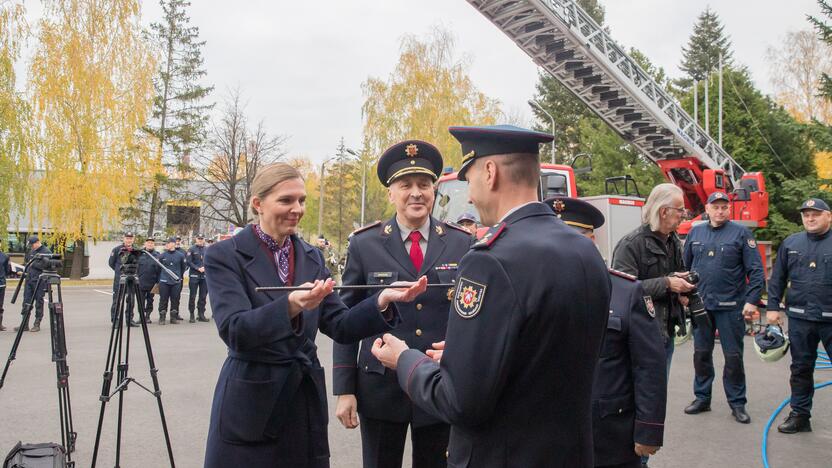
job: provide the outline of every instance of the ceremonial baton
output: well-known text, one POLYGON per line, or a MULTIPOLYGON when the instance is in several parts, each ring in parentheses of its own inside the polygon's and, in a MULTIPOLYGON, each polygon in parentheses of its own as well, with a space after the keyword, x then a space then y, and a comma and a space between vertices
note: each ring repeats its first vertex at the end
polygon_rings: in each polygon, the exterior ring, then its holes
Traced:
MULTIPOLYGON (((334 286, 332 290, 357 290, 362 289, 375 290, 379 290, 391 288, 396 288, 401 289, 410 287, 405 285, 394 285, 380 284, 378 285, 350 285, 334 286)), ((311 290, 314 288, 307 286, 268 286, 266 287, 258 287, 254 289, 258 292, 283 291, 296 291, 311 290)), ((455 283, 440 283, 436 284, 427 284, 427 288, 448 288, 455 287, 455 283)))

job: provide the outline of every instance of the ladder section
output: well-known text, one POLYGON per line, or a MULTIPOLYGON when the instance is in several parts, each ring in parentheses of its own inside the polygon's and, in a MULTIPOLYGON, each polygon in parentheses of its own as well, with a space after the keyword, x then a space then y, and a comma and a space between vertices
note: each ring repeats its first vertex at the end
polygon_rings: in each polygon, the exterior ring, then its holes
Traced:
MULTIPOLYGON (((466 0, 507 35, 541 67, 547 71, 588 106, 623 138, 655 162, 686 157, 694 157, 703 169, 722 169, 736 188, 744 172, 740 165, 703 130, 664 89, 659 86, 574 0, 466 0)), ((687 178, 691 175, 677 172, 673 176, 687 178)))

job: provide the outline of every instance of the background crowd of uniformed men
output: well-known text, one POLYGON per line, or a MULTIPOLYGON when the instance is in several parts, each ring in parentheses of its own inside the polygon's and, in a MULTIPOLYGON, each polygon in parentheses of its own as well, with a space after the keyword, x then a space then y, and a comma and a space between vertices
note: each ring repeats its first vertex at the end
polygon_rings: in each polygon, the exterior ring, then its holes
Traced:
MULTIPOLYGON (((408 428, 412 431, 413 467, 469 466, 507 466, 508 458, 532 466, 597 466, 640 467, 662 446, 667 386, 675 337, 687 331, 685 308, 695 287, 685 279, 687 270, 696 270, 702 279, 697 286, 712 326, 694 328, 694 400, 684 411, 692 415, 710 410, 715 332, 719 333, 725 359, 723 386, 734 419, 748 424, 743 353, 744 321, 756 312, 765 286, 763 269, 752 233, 730 220, 730 202, 723 193, 712 194, 706 204, 707 221, 692 228, 683 247, 676 233, 686 213, 681 191, 671 183, 656 186, 645 203, 642 226, 623 238, 615 248, 609 273, 588 238, 606 221, 599 211, 584 201, 566 198, 521 201, 522 193, 533 194, 537 187, 522 169, 501 170, 498 184, 496 166, 474 165, 477 159, 497 155, 507 167, 532 154, 550 136, 509 126, 452 128, 466 155, 458 178, 471 177, 471 198, 491 228, 477 239, 457 224, 439 221, 431 216, 435 182, 443 166, 440 152, 428 142, 409 140, 393 146, 379 159, 378 174, 397 213, 391 219, 367 225, 351 235, 343 284, 387 284, 426 276, 429 283, 457 283, 452 289, 432 288, 412 302, 397 304, 398 326, 383 337, 376 335, 354 344, 334 344, 333 389, 338 398, 336 416, 344 428, 360 427, 364 467, 400 467, 408 428), (581 414, 583 399, 591 394, 591 414, 581 414), (494 208, 512 196, 520 200, 515 206, 494 208), (554 342, 569 353, 549 355, 554 342)), ((768 287, 767 322, 777 324, 782 307, 788 314, 791 344, 791 413, 778 428, 782 433, 808 432, 818 342, 832 348, 832 215, 824 200, 809 199, 800 208, 806 230, 788 237, 780 247, 768 287)), ((159 294, 159 324, 179 322, 179 298, 186 270, 189 277, 189 322, 206 321, 205 239, 200 234, 186 253, 172 236, 159 254, 152 239, 145 239, 137 273, 149 322, 155 291, 159 294), (162 270, 151 255, 179 279, 162 270)), ((133 247, 133 232, 111 253, 114 298, 119 287, 121 250, 133 247)), ((369 295, 363 290, 346 290, 340 296, 347 307, 357 306, 369 295)), ((43 292, 33 290, 40 271, 29 269, 24 301, 30 302, 43 292)), ((34 236, 28 256, 49 251, 34 236)), ((34 330, 38 329, 43 315, 41 300, 36 300, 34 330)), ((0 254, 1 277, 10 274, 7 257, 0 254)), ((463 220, 470 225, 477 217, 466 213, 463 220)), ((220 459, 208 454, 206 467, 220 459)), ((4 287, 0 282, 0 315, 4 287)), ((115 321, 115 299, 110 317, 115 321)))

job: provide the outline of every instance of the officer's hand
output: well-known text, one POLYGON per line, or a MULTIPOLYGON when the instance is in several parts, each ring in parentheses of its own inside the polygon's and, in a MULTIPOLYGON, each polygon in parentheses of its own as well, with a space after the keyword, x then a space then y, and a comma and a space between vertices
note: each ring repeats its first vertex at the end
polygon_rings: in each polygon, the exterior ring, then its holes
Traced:
POLYGON ((200 272, 204 272, 205 271, 204 267, 202 267, 198 268, 199 273, 200 272))
POLYGON ((745 319, 752 319, 754 315, 757 311, 757 309, 756 305, 748 303, 745 303, 744 307, 743 308, 743 315, 745 319))
POLYGON ((382 338, 377 338, 374 343, 371 352, 385 367, 394 370, 396 369, 398 360, 401 353, 410 348, 405 342, 386 332, 382 338))
POLYGON ((658 451, 660 447, 659 446, 655 446, 643 445, 635 442, 634 450, 637 455, 640 456, 654 455, 658 451))
POLYGON ((402 281, 392 283, 393 286, 402 286, 402 288, 395 288, 385 289, 379 294, 378 303, 379 310, 385 310, 390 302, 411 302, 418 296, 426 291, 427 280, 426 276, 422 276, 415 282, 406 282, 402 281))
POLYGON ((438 363, 440 362, 442 357, 445 345, 445 340, 437 343, 432 343, 432 349, 426 350, 426 355, 431 358, 438 363))
POLYGON ((354 429, 360 424, 357 415, 357 400, 355 395, 349 394, 339 395, 337 399, 336 410, 336 416, 345 428, 350 429, 354 429))
POLYGON ((684 279, 677 276, 668 276, 667 279, 668 279, 669 287, 672 292, 679 293, 686 293, 691 291, 696 287, 684 279))
POLYGON ((778 311, 774 311, 770 310, 766 312, 766 320, 767 324, 774 325, 779 324, 780 320, 780 312, 778 311))
POLYGON ((317 280, 313 283, 305 283, 299 286, 314 288, 310 290, 300 290, 291 292, 288 297, 289 307, 289 314, 290 318, 294 318, 303 310, 310 310, 316 308, 326 296, 332 293, 335 282, 329 278, 325 280, 317 280))

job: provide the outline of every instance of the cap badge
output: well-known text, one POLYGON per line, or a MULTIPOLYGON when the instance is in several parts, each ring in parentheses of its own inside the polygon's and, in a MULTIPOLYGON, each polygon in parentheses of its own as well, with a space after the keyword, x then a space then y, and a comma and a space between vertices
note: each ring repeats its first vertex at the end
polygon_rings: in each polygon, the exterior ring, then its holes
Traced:
POLYGON ((405 151, 407 157, 416 157, 418 153, 418 149, 417 145, 413 144, 410 144, 406 146, 405 151))
POLYGON ((565 211, 566 207, 565 208, 565 203, 561 200, 555 200, 552 205, 555 212, 558 213, 565 211))
POLYGON ((806 204, 807 207, 813 207, 815 205, 815 201, 810 199, 810 200, 807 201, 806 204))

